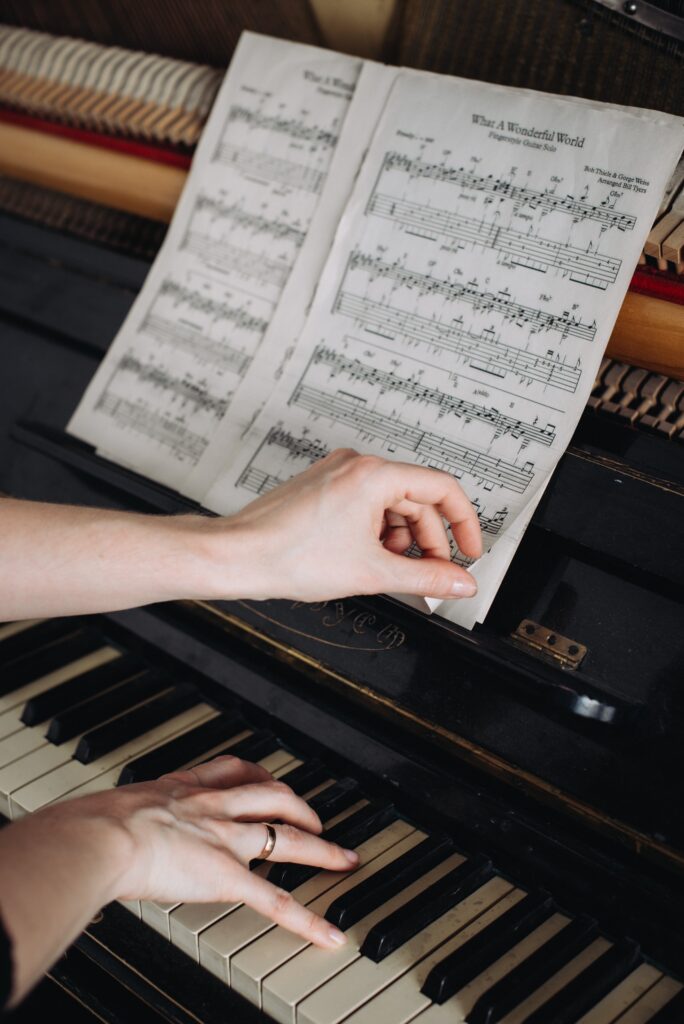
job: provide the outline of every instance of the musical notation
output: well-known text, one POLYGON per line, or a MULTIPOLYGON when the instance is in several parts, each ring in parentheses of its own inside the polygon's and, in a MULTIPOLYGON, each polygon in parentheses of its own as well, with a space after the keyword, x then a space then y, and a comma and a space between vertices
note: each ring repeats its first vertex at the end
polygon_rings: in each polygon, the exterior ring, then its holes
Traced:
POLYGON ((472 476, 488 490, 494 487, 502 487, 520 494, 524 493, 534 475, 534 463, 529 461, 520 466, 504 459, 495 457, 446 435, 441 435, 370 408, 367 401, 353 394, 338 390, 333 392, 299 383, 291 395, 289 403, 304 410, 315 418, 322 418, 350 427, 360 438, 380 441, 390 453, 400 450, 410 451, 421 463, 445 470, 460 479, 464 473, 472 476))
POLYGON ((198 364, 209 363, 219 371, 228 372, 241 376, 245 373, 250 361, 250 356, 234 348, 222 341, 215 341, 204 336, 200 331, 148 312, 141 325, 141 330, 164 345, 191 354, 198 364))
POLYGON ((267 327, 266 319, 252 314, 249 309, 244 306, 236 307, 224 301, 215 299, 205 293, 184 286, 171 278, 165 278, 160 286, 159 295, 171 297, 176 304, 184 304, 192 309, 209 315, 214 319, 228 322, 238 329, 256 332, 261 335, 267 327))
POLYGON ((207 235, 188 230, 181 245, 184 250, 197 257, 208 267, 213 267, 242 279, 249 279, 264 287, 271 286, 279 292, 284 286, 291 270, 291 264, 270 260, 262 255, 222 240, 216 240, 207 235))
POLYGON ((288 118, 278 114, 268 115, 259 110, 240 105, 231 105, 225 124, 238 123, 246 124, 251 128, 259 129, 270 132, 278 132, 283 133, 296 140, 333 147, 337 144, 338 135, 324 126, 313 124, 307 124, 300 119, 294 117, 288 118))
POLYGON ((524 382, 537 382, 562 391, 575 392, 581 378, 581 367, 567 363, 553 350, 543 355, 505 343, 489 328, 476 334, 463 327, 461 318, 455 318, 449 323, 412 313, 344 291, 339 291, 332 311, 347 316, 369 333, 393 341, 398 337, 413 345, 422 344, 432 350, 443 350, 456 356, 473 369, 500 379, 512 375, 524 382))
POLYGON ((307 233, 299 226, 293 225, 282 219, 272 218, 247 210, 241 202, 227 202, 220 197, 210 195, 200 192, 195 200, 193 214, 206 212, 210 214, 212 220, 221 219, 227 220, 233 228, 242 228, 254 234, 265 234, 276 240, 286 240, 292 242, 298 249, 303 243, 307 233))
MULTIPOLYGON (((389 391, 406 397, 406 401, 436 406, 439 417, 452 416, 467 422, 477 421, 492 427, 494 440, 507 435, 521 441, 521 451, 533 443, 549 446, 554 442, 556 435, 555 427, 551 424, 527 423, 502 413, 495 408, 469 401, 422 383, 419 379, 402 377, 395 372, 369 365, 324 346, 318 346, 312 354, 309 365, 322 365, 330 368, 332 378, 344 373, 352 381, 360 381, 378 388, 381 394, 389 391)), ((296 401, 296 390, 292 401, 296 401)))
POLYGON ((178 462, 196 465, 206 448, 207 440, 205 436, 195 431, 187 424, 170 417, 165 413, 154 409, 143 403, 108 390, 99 399, 98 410, 108 417, 109 421, 126 433, 130 432, 137 436, 151 439, 174 458, 178 462))
MULTIPOLYGON (((269 449, 280 449, 288 461, 303 462, 306 468, 330 453, 328 447, 318 439, 305 436, 297 436, 280 425, 270 428, 237 480, 238 486, 256 495, 264 494, 285 482, 288 474, 278 475, 259 465, 262 456, 268 455, 269 449)), ((492 536, 498 535, 506 521, 509 511, 507 506, 493 510, 492 514, 487 513, 482 502, 476 498, 473 503, 483 532, 492 536)))
POLYGON ((297 190, 320 195, 326 179, 326 172, 299 162, 257 151, 222 140, 217 146, 213 158, 214 162, 237 170, 246 178, 267 184, 276 183, 297 190))
POLYGON ((383 172, 398 170, 413 178, 427 178, 483 193, 492 199, 511 200, 517 209, 524 207, 549 213, 562 213, 571 216, 575 221, 586 220, 597 221, 604 229, 613 228, 623 231, 632 231, 637 220, 633 215, 616 210, 609 196, 599 204, 592 204, 587 199, 570 195, 559 195, 556 190, 539 191, 529 187, 515 184, 512 179, 497 177, 493 174, 480 175, 462 168, 450 167, 443 163, 428 162, 420 158, 413 158, 398 152, 387 152, 382 167, 383 172))
POLYGON ((397 261, 390 263, 378 257, 354 250, 350 256, 347 267, 351 270, 360 269, 367 271, 371 280, 381 277, 408 288, 417 290, 420 295, 439 295, 450 301, 468 303, 477 312, 484 313, 493 312, 501 316, 505 322, 528 328, 533 333, 544 331, 557 331, 563 338, 571 336, 588 341, 594 341, 596 333, 596 323, 586 324, 578 317, 568 311, 558 314, 534 307, 526 306, 514 300, 508 287, 495 292, 479 290, 475 282, 462 283, 449 281, 408 269, 397 261))
MULTIPOLYGON (((154 362, 144 362, 130 352, 123 355, 116 364, 112 379, 116 379, 117 374, 131 373, 141 384, 149 384, 154 388, 168 393, 175 399, 179 400, 181 407, 191 413, 200 411, 220 419, 225 413, 227 405, 226 398, 217 396, 211 393, 208 382, 204 379, 196 381, 188 374, 179 376, 169 372, 161 365, 154 362)), ((106 398, 107 388, 98 401, 98 407, 106 398)))
POLYGON ((600 253, 591 247, 584 249, 558 241, 504 227, 495 222, 484 222, 479 218, 469 218, 450 211, 384 194, 374 190, 367 205, 367 213, 401 224, 406 233, 435 242, 440 238, 451 239, 479 248, 497 250, 506 265, 523 267, 543 273, 549 270, 558 272, 577 283, 604 290, 616 280, 622 261, 600 253))

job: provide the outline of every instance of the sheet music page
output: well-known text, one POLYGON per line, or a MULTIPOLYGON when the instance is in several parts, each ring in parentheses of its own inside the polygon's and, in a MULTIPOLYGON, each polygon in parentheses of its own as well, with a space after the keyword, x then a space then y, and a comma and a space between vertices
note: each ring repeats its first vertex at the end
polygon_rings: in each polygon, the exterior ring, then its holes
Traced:
POLYGON ((340 445, 440 468, 456 477, 476 506, 488 552, 472 569, 481 588, 475 601, 442 603, 438 612, 468 627, 485 614, 550 475, 570 439, 589 394, 608 339, 666 183, 684 143, 681 120, 666 115, 608 109, 528 91, 404 71, 397 78, 338 231, 304 331, 275 391, 241 444, 240 453, 208 492, 206 503, 216 511, 230 513, 340 445))
POLYGON ((187 496, 201 500, 229 460, 227 454, 239 451, 242 435, 267 400, 281 375, 283 362, 292 355, 301 332, 328 253, 355 179, 394 80, 400 69, 365 60, 330 165, 325 185, 304 243, 256 354, 232 399, 230 408, 191 474, 184 482, 183 491, 187 496))
POLYGON ((93 379, 69 425, 69 432, 96 446, 101 453, 179 491, 216 432, 264 336, 291 271, 306 241, 363 61, 334 52, 244 32, 204 130, 187 183, 161 251, 126 320, 93 379))

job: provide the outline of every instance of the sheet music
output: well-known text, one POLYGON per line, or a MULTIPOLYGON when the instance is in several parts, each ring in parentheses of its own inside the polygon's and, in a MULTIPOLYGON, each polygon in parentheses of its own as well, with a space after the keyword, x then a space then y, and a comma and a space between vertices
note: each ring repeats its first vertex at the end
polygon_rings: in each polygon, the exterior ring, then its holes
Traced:
POLYGON ((135 303, 69 424, 69 431, 96 446, 101 453, 179 491, 217 431, 271 321, 284 288, 308 238, 362 64, 361 60, 317 48, 244 32, 201 139, 188 180, 163 247, 135 303))
POLYGON ((322 194, 304 244, 255 356, 231 401, 230 412, 223 420, 183 487, 186 495, 201 501, 227 462, 227 454, 239 451, 242 435, 267 400, 282 371, 282 365, 294 351, 350 191, 398 70, 372 61, 364 61, 330 166, 327 185, 322 194))
POLYGON ((274 393, 240 445, 240 451, 207 494, 205 503, 217 511, 230 513, 341 445, 442 469, 456 476, 477 508, 488 552, 472 569, 481 587, 477 600, 440 604, 440 613, 469 627, 484 616, 552 471, 568 443, 589 394, 603 352, 661 196, 684 141, 681 122, 666 115, 638 115, 521 90, 403 71, 397 78, 342 221, 304 331, 274 393))

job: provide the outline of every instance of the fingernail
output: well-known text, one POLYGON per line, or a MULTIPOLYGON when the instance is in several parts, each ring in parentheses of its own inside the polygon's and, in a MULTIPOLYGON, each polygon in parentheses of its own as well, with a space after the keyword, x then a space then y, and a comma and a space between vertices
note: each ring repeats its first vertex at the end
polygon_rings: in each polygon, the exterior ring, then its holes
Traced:
POLYGON ((340 931, 336 928, 330 928, 328 932, 328 936, 331 942, 337 946, 341 946, 345 944, 347 940, 345 935, 340 931))
POLYGON ((454 596, 461 597, 473 597, 477 592, 477 584, 474 579, 470 578, 465 579, 457 579, 452 585, 451 592, 454 596))
POLYGON ((343 852, 346 858, 350 864, 355 865, 359 862, 359 855, 355 851, 348 849, 344 849, 343 852))

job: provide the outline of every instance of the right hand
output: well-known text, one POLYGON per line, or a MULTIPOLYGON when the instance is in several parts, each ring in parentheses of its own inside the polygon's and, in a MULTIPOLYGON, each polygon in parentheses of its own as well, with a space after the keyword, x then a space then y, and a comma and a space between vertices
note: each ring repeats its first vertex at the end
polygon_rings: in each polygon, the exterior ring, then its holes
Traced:
POLYGON ((328 870, 346 872, 358 865, 358 856, 318 837, 322 823, 314 811, 284 783, 276 781, 263 767, 227 755, 191 769, 175 772, 150 783, 135 784, 46 808, 45 813, 51 811, 78 817, 104 817, 124 833, 128 841, 125 864, 116 887, 116 898, 179 902, 242 902, 294 933, 323 948, 337 948, 347 940, 342 933, 298 903, 294 897, 248 869, 249 862, 259 856, 267 837, 263 822, 276 820, 277 841, 269 861, 309 864, 328 870))

